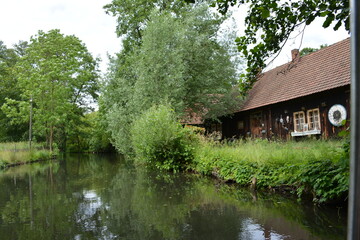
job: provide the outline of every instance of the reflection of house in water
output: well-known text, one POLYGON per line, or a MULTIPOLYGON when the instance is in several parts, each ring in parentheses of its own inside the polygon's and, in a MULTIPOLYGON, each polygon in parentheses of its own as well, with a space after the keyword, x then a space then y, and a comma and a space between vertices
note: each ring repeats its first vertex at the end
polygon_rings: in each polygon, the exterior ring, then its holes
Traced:
POLYGON ((344 40, 305 56, 299 58, 299 50, 292 50, 292 61, 262 74, 249 92, 247 99, 239 111, 228 117, 222 117, 222 133, 225 138, 235 137, 252 137, 289 139, 293 137, 308 136, 312 135, 318 137, 328 138, 334 136, 344 128, 340 126, 343 119, 349 119, 350 89, 350 38, 344 40))

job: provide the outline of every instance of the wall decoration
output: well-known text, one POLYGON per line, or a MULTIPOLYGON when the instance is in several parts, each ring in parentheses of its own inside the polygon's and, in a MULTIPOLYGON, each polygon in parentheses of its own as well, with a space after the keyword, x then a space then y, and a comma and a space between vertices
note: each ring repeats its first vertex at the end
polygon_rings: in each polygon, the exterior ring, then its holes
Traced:
POLYGON ((329 109, 328 116, 330 123, 335 126, 341 126, 343 120, 346 120, 347 114, 345 107, 339 104, 335 104, 329 109))

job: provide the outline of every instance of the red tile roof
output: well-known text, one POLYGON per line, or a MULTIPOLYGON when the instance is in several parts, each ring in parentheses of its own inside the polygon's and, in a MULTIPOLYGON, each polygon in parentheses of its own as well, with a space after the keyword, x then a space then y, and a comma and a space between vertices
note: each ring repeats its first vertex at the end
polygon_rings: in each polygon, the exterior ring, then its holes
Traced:
POLYGON ((187 110, 187 115, 182 119, 180 120, 181 124, 195 125, 199 125, 203 124, 203 120, 201 116, 198 114, 194 112, 188 111, 187 110))
POLYGON ((310 54, 304 56, 264 73, 257 81, 249 92, 248 97, 240 111, 248 110, 268 105, 293 99, 328 90, 347 85, 349 85, 351 76, 350 69, 350 37, 339 42, 310 54))

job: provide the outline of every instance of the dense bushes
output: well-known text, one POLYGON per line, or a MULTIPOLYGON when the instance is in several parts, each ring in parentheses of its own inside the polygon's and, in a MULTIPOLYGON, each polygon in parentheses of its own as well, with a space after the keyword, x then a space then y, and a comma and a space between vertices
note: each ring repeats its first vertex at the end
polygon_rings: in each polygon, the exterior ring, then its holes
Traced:
POLYGON ((266 140, 257 140, 226 142, 221 143, 195 134, 198 129, 184 127, 178 122, 175 114, 168 105, 162 105, 151 108, 134 121, 131 130, 132 144, 136 154, 136 160, 156 167, 160 169, 177 171, 187 169, 191 169, 204 175, 212 175, 224 180, 235 182, 243 186, 251 186, 262 189, 289 191, 297 194, 299 198, 305 195, 312 196, 314 202, 327 202, 346 198, 348 190, 349 172, 349 162, 348 153, 344 149, 342 141, 318 141, 314 140, 299 142, 270 142, 266 140))
POLYGON ((348 159, 344 153, 340 141, 335 141, 285 142, 253 141, 221 144, 210 141, 203 141, 201 145, 196 149, 193 167, 196 171, 205 175, 213 175, 227 181, 234 181, 239 184, 248 187, 255 178, 257 188, 284 189, 292 191, 300 197, 305 193, 312 194, 313 201, 318 202, 325 202, 346 197, 348 189, 349 169, 348 159))
POLYGON ((193 161, 193 151, 196 140, 195 136, 190 129, 181 127, 183 126, 177 121, 174 111, 167 105, 159 105, 151 108, 134 121, 131 130, 131 134, 132 144, 136 154, 136 160, 149 163, 160 169, 171 170, 177 171, 186 168, 193 161))

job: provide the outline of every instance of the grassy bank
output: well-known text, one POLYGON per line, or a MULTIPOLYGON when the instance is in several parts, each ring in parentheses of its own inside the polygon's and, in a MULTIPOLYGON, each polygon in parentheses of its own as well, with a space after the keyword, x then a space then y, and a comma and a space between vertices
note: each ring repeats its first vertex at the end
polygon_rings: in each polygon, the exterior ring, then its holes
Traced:
POLYGON ((306 193, 310 193, 314 202, 326 202, 334 200, 345 199, 347 194, 348 188, 349 166, 348 159, 343 151, 343 141, 312 141, 296 142, 292 141, 288 142, 248 141, 243 141, 224 143, 202 140, 199 146, 195 149, 194 160, 192 167, 195 171, 205 175, 212 175, 217 177, 226 181, 233 181, 244 186, 251 186, 260 189, 285 190, 295 192, 300 198, 306 193))
POLYGON ((286 142, 261 140, 237 141, 221 143, 213 141, 199 133, 203 132, 201 128, 188 126, 184 127, 178 122, 173 110, 169 105, 160 105, 152 108, 142 114, 133 124, 130 133, 136 161, 164 170, 179 171, 188 169, 206 175, 211 175, 223 180, 235 182, 243 186, 251 186, 258 189, 268 189, 294 192, 301 198, 305 194, 312 196, 313 202, 327 202, 346 199, 348 191, 349 171, 349 158, 348 154, 349 144, 345 145, 346 141, 339 141, 311 140, 299 142, 291 141, 286 142))
POLYGON ((13 142, 11 143, 0 143, 0 168, 4 168, 10 166, 21 164, 28 163, 35 161, 49 159, 53 157, 57 152, 51 152, 45 148, 43 143, 33 143, 30 151, 28 142, 13 142))

